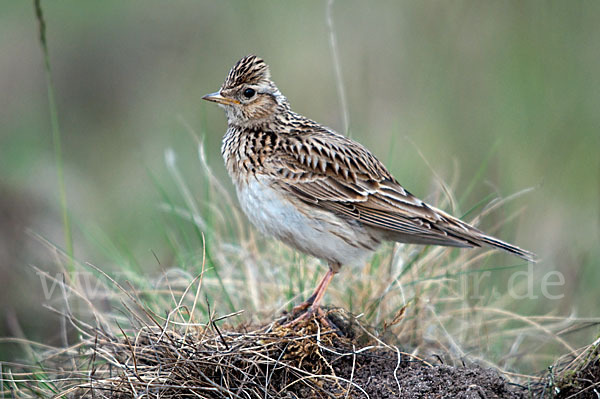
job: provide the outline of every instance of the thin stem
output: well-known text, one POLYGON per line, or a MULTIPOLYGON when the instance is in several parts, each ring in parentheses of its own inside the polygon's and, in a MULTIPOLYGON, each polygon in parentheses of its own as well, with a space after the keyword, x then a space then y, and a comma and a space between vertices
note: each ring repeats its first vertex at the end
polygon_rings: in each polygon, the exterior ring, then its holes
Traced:
POLYGON ((49 55, 46 38, 46 28, 41 5, 41 0, 34 0, 34 6, 39 28, 39 37, 41 48, 43 52, 47 89, 49 108, 51 123, 53 143, 59 190, 60 201, 66 251, 69 257, 68 268, 70 272, 73 272, 73 264, 72 260, 74 255, 71 225, 67 208, 66 189, 64 178, 62 149, 59 123, 54 94, 49 55))
POLYGON ((327 24, 329 31, 329 41, 332 53, 334 67, 339 100, 340 101, 341 111, 343 118, 344 135, 349 135, 349 115, 342 75, 341 66, 339 59, 337 44, 332 13, 334 0, 329 0, 327 4, 326 15, 327 24))

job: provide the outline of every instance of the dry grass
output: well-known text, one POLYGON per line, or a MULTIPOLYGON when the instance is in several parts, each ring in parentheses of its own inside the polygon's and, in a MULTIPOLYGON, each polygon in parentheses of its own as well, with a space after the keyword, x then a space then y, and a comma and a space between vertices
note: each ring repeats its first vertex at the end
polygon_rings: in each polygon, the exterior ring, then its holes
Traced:
MULTIPOLYGON (((55 374, 53 382, 66 387, 54 396, 97 398, 178 397, 227 398, 300 397, 339 397, 341 392, 365 391, 351 380, 336 376, 328 358, 348 356, 356 362, 357 353, 367 354, 385 350, 395 352, 385 345, 368 345, 355 352, 349 340, 337 336, 331 331, 321 331, 321 325, 312 320, 295 329, 285 328, 273 323, 259 328, 239 327, 234 330, 217 328, 215 319, 205 326, 196 326, 182 330, 159 326, 154 316, 135 314, 138 321, 150 318, 152 325, 143 323, 143 327, 116 336, 97 329, 94 334, 58 357, 47 358, 44 362, 64 368, 72 358, 78 361, 77 366, 61 373, 56 370, 45 370, 48 375, 55 374), (289 392, 297 392, 297 396, 285 396, 289 392), (345 348, 345 353, 338 352, 345 348)), ((29 393, 27 388, 11 392, 18 396, 29 393)), ((39 381, 28 385, 32 393, 39 381)), ((39 390, 41 397, 49 393, 39 390)))
MULTIPOLYGON (((216 318, 211 316, 207 323, 185 322, 188 309, 184 304, 163 317, 147 309, 132 292, 112 281, 122 293, 122 306, 130 327, 125 331, 118 322, 109 327, 101 321, 105 315, 94 315, 98 324, 94 326, 68 312, 63 315, 80 334, 81 338, 77 344, 67 348, 47 348, 39 354, 37 365, 12 365, 1 394, 17 397, 129 398, 148 397, 173 398, 281 398, 414 397, 400 382, 399 369, 420 379, 438 375, 427 372, 435 368, 431 364, 384 342, 370 329, 342 310, 329 310, 329 317, 336 325, 336 332, 316 319, 308 319, 292 326, 285 325, 286 317, 259 327, 240 325, 233 327, 224 325, 234 314, 216 318)), ((481 376, 475 372, 475 377, 484 379, 483 385, 492 380, 491 388, 505 390, 504 381, 495 375, 484 371, 481 376)), ((191 291, 192 284, 185 291, 191 291)))
MULTIPOLYGON (((205 283, 203 274, 181 286, 181 281, 171 281, 169 289, 158 288, 152 297, 169 296, 174 304, 168 312, 154 311, 141 298, 143 294, 114 280, 89 264, 113 291, 104 298, 111 304, 103 309, 94 305, 102 301, 89 301, 74 281, 57 281, 65 293, 74 293, 64 301, 80 308, 81 318, 73 314, 72 305, 58 311, 78 334, 75 344, 65 348, 36 347, 25 341, 17 341, 28 348, 35 362, 20 365, 10 364, 3 371, 3 396, 14 397, 135 398, 139 397, 268 398, 414 397, 401 385, 408 376, 417 375, 419 379, 435 377, 446 360, 468 361, 469 355, 456 360, 443 341, 424 341, 408 353, 399 349, 415 322, 406 319, 406 307, 385 324, 384 331, 367 326, 343 310, 330 310, 330 318, 339 330, 335 332, 313 318, 292 327, 282 326, 287 316, 260 326, 232 322, 240 313, 217 316, 207 300, 208 315, 205 320, 196 310, 204 299, 201 290, 205 283), (417 353, 437 353, 424 359, 417 353), (109 307, 116 308, 114 313, 105 311, 109 307), (379 396, 388 391, 390 396, 379 396), (396 396, 401 392, 408 396, 396 396)), ((564 392, 594 390, 594 383, 585 385, 585 378, 598 363, 597 348, 590 347, 571 357, 568 365, 563 360, 564 372, 540 377, 504 374, 530 387, 531 397, 572 397, 568 396, 546 396, 558 386, 564 392)), ((509 389, 494 373, 468 368, 479 385, 494 379, 494 385, 484 389, 509 389)), ((510 398, 524 397, 524 391, 505 391, 499 396, 479 388, 489 397, 510 398)), ((468 373, 457 368, 459 376, 468 373)))

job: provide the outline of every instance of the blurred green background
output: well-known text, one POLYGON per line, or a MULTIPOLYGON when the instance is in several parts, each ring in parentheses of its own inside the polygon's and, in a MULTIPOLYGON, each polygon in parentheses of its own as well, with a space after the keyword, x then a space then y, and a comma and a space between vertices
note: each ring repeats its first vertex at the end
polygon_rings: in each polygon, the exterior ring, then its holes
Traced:
MULTIPOLYGON (((598 316, 600 269, 599 231, 600 225, 600 2, 501 2, 457 1, 453 2, 337 1, 332 8, 350 120, 349 133, 384 161, 402 184, 422 199, 435 200, 429 193, 440 192, 433 173, 453 185, 459 202, 458 217, 488 196, 507 196, 531 186, 536 188, 484 223, 483 228, 524 207, 519 216, 496 234, 542 256, 538 268, 565 274, 564 299, 546 302, 540 309, 557 314, 598 316)), ((164 164, 164 149, 173 147, 186 180, 203 195, 196 144, 183 123, 187 123, 204 136, 209 163, 228 189, 232 189, 220 156, 220 140, 227 126, 222 110, 201 100, 202 95, 218 89, 233 63, 246 54, 257 53, 271 65, 273 79, 298 112, 342 132, 343 126, 326 20, 326 2, 232 1, 43 1, 63 146, 68 207, 73 220, 76 258, 118 271, 115 253, 149 271, 172 265, 173 252, 165 235, 156 180, 168 190, 173 187, 164 164)), ((57 267, 54 255, 27 233, 27 228, 64 248, 44 70, 32 2, 26 1, 0 2, 0 336, 21 335, 51 343, 59 337, 60 319, 43 308, 44 296, 32 264, 49 271, 57 267)), ((0 346, 1 358, 14 356, 15 348, 0 346)))

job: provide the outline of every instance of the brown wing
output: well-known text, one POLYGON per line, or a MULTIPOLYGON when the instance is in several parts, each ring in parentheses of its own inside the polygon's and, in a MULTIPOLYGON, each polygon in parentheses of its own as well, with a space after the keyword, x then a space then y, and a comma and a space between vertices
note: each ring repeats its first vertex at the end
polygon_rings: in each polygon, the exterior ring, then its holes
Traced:
POLYGON ((455 218, 422 202, 405 190, 370 152, 358 143, 339 135, 325 131, 295 136, 291 134, 281 138, 282 142, 277 152, 272 155, 266 163, 263 171, 276 177, 273 184, 278 188, 308 203, 360 221, 365 224, 381 229, 389 233, 389 239, 403 242, 426 243, 454 246, 480 246, 474 235, 480 232, 455 218))

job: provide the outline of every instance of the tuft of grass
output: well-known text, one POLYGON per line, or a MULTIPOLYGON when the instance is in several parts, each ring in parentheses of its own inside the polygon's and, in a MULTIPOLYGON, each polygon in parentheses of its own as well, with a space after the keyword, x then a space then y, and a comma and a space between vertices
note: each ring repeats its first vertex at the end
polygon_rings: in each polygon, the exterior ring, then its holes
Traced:
POLYGON ((576 350, 557 359, 553 365, 549 367, 549 372, 543 383, 541 391, 543 395, 554 399, 567 398, 596 398, 600 396, 600 338, 592 343, 576 350))

